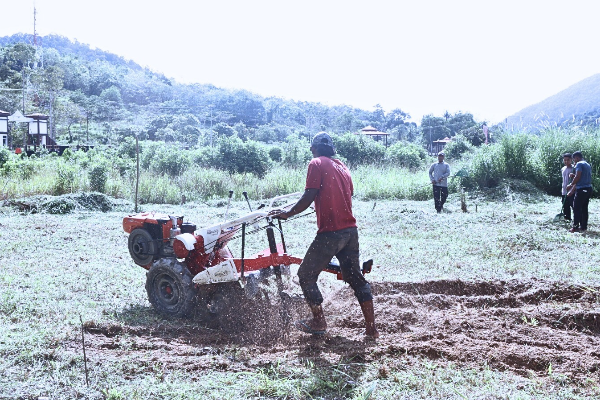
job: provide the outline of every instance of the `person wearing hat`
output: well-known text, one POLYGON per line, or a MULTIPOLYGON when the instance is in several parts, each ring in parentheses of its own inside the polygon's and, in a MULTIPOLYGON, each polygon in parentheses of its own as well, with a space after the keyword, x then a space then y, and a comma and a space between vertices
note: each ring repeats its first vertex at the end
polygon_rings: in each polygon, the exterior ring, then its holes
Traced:
POLYGON ((295 326, 303 332, 314 334, 325 334, 327 325, 322 306, 323 298, 317 284, 319 274, 327 267, 334 256, 339 260, 344 281, 350 285, 361 307, 365 319, 366 329, 365 334, 372 338, 380 337, 375 325, 373 298, 369 284, 364 277, 360 269, 359 256, 359 241, 356 221, 352 212, 353 183, 348 168, 339 160, 333 158, 335 151, 332 139, 326 132, 319 132, 312 140, 310 149, 314 157, 309 163, 304 194, 288 211, 273 210, 271 216, 281 219, 286 219, 307 209, 314 201, 317 220, 318 231, 299 268, 298 275, 301 288, 313 315, 312 319, 296 321, 295 326))
POLYGON ((588 207, 590 198, 592 194, 592 177, 590 164, 585 161, 581 151, 577 151, 572 154, 575 164, 573 178, 572 182, 567 187, 568 191, 567 196, 574 196, 573 203, 573 227, 569 230, 571 233, 580 232, 586 232, 588 223, 588 207))
POLYGON ((434 202, 436 211, 440 214, 448 195, 448 188, 447 179, 450 175, 450 167, 444 160, 444 153, 440 151, 438 154, 438 162, 432 164, 429 170, 429 175, 433 188, 434 202))

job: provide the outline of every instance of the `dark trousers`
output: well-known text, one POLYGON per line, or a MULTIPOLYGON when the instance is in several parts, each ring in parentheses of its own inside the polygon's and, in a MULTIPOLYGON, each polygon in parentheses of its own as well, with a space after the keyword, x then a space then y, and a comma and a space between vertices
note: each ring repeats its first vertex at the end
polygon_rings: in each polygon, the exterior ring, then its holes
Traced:
POLYGON ((573 227, 579 228, 582 230, 587 230, 588 218, 588 206, 589 202, 592 192, 592 187, 584 188, 577 189, 574 196, 573 207, 574 216, 573 223, 573 227))
POLYGON ((357 228, 350 228, 332 232, 325 232, 317 234, 309 248, 298 270, 299 282, 306 300, 310 306, 320 305, 323 301, 322 295, 317 285, 318 276, 329 264, 334 256, 338 259, 341 269, 343 280, 351 286, 354 291, 356 297, 360 303, 373 299, 370 288, 360 269, 359 256, 359 245, 357 228))
POLYGON ((433 191, 435 206, 436 211, 440 212, 444 205, 446 201, 448 194, 448 188, 443 186, 433 185, 433 191))
POLYGON ((564 195, 562 196, 563 206, 563 210, 562 210, 565 220, 571 220, 571 209, 573 206, 573 201, 574 197, 572 196, 568 196, 564 195))

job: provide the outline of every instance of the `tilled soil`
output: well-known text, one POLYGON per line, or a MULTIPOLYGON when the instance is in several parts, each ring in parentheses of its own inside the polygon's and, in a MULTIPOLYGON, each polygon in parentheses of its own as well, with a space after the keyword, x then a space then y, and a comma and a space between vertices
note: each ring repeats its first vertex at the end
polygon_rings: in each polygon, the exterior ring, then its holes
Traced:
MULTIPOLYGON (((293 362, 309 358, 315 362, 334 363, 347 360, 365 363, 380 362, 384 357, 391 364, 403 358, 420 357, 442 363, 450 361, 469 368, 488 366, 493 369, 527 375, 545 376, 550 372, 563 374, 574 380, 590 378, 597 380, 600 373, 600 288, 576 286, 561 283, 536 280, 522 281, 472 282, 441 280, 419 283, 372 283, 378 326, 382 338, 368 341, 363 335, 364 325, 360 309, 349 287, 333 290, 324 304, 329 325, 327 335, 320 337, 308 335, 296 330, 282 318, 282 305, 272 296, 245 303, 239 302, 221 327, 196 320, 162 320, 141 326, 127 325, 100 325, 87 322, 86 346, 91 360, 117 360, 125 357, 140 367, 131 373, 142 373, 145 367, 159 362, 165 369, 249 371, 282 360, 293 362)), ((305 310, 306 306, 297 301, 288 305, 288 310, 305 310)), ((291 319, 299 318, 299 312, 292 312, 291 319)), ((72 343, 73 348, 80 347, 79 343, 72 343)))

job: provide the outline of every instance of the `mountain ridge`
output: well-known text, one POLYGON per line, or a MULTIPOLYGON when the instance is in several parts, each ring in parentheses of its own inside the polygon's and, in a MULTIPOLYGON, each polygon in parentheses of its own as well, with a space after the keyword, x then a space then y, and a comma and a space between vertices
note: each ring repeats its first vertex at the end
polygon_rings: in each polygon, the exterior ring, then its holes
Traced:
POLYGON ((596 115, 600 114, 600 72, 578 82, 555 94, 535 104, 529 106, 506 118, 505 125, 510 129, 542 129, 550 126, 577 125, 587 125, 597 123, 596 115))

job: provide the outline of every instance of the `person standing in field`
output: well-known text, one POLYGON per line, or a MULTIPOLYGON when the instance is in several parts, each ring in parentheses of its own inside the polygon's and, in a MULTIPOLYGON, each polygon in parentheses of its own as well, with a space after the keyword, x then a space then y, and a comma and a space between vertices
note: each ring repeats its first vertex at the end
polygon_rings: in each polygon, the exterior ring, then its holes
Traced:
POLYGON ((435 208, 438 213, 442 213, 441 212, 448 196, 448 188, 447 179, 450 175, 450 166, 444 160, 444 152, 438 152, 438 162, 431 165, 429 171, 429 175, 433 188, 435 208))
POLYGON ((365 334, 372 338, 380 337, 375 325, 373 298, 369 284, 361 272, 359 262, 359 240, 356 222, 352 212, 353 183, 348 168, 339 160, 332 158, 335 153, 333 142, 330 136, 324 132, 320 132, 313 138, 310 149, 314 157, 309 163, 304 194, 288 211, 274 210, 270 215, 280 219, 286 219, 307 209, 314 200, 317 217, 318 231, 301 264, 298 271, 299 282, 306 300, 313 315, 313 319, 296 321, 294 326, 305 333, 322 334, 326 333, 327 325, 322 306, 323 298, 317 284, 319 274, 327 267, 334 256, 339 259, 343 280, 351 286, 363 312, 366 328, 365 334))
POLYGON ((567 187, 569 183, 570 177, 573 172, 572 157, 572 153, 564 153, 563 156, 563 163, 564 165, 561 170, 562 180, 562 192, 563 214, 566 221, 571 221, 571 209, 573 206, 573 197, 567 195, 568 191, 567 187))
POLYGON ((588 223, 588 208, 589 202, 592 192, 592 186, 591 165, 584 160, 582 151, 577 151, 572 154, 575 164, 574 173, 572 182, 567 186, 568 192, 567 196, 574 196, 573 203, 573 227, 568 231, 573 232, 586 232, 588 223))

